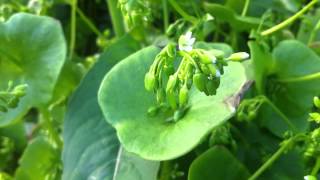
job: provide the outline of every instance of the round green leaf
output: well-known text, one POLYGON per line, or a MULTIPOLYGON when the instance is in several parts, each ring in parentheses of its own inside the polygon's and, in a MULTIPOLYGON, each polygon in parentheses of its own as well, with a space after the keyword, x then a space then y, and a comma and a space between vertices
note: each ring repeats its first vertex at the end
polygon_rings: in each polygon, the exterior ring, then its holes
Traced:
POLYGON ((0 113, 0 126, 6 125, 11 121, 18 119, 22 116, 32 107, 39 107, 47 103, 51 98, 54 87, 61 69, 64 63, 66 52, 66 45, 62 29, 58 21, 48 17, 39 16, 23 13, 14 14, 6 23, 0 23, 0 75, 1 79, 0 86, 1 91, 7 88, 8 81, 12 80, 14 85, 21 84, 28 84, 27 94, 21 100, 17 108, 11 109, 6 113, 0 113))
POLYGON ((148 161, 127 152, 121 147, 116 135, 116 132, 112 126, 106 122, 98 105, 97 94, 99 86, 105 74, 114 64, 137 50, 139 46, 133 39, 128 36, 124 37, 106 49, 92 69, 87 74, 71 99, 67 109, 66 116, 64 122, 64 133, 63 131, 64 147, 62 157, 64 166, 62 180, 76 180, 99 179, 109 180, 116 179, 125 179, 129 177, 133 180, 152 180, 156 179, 157 174, 160 163, 148 161))
POLYGON ((193 161, 190 167, 188 178, 188 180, 246 180, 249 176, 249 172, 241 162, 229 152, 226 148, 217 146, 208 150, 204 153, 200 155, 197 159, 193 161))
POLYGON ((193 89, 190 94, 190 109, 182 119, 175 123, 170 123, 165 121, 168 116, 160 114, 152 118, 146 114, 149 107, 155 105, 155 97, 151 92, 147 92, 144 88, 144 76, 160 49, 156 47, 152 46, 144 49, 128 57, 113 68, 105 77, 99 91, 99 103, 108 122, 116 128, 118 136, 125 149, 130 152, 138 154, 144 158, 154 160, 163 160, 172 159, 182 155, 188 152, 192 149, 209 133, 211 129, 229 119, 234 113, 238 98, 237 94, 241 91, 241 87, 245 84, 246 80, 244 69, 240 63, 230 63, 221 79, 221 84, 215 96, 207 96, 193 89))
MULTIPOLYGON (((313 105, 313 97, 319 95, 320 91, 320 78, 313 78, 305 80, 294 81, 290 81, 290 79, 299 78, 317 73, 319 72, 320 66, 320 60, 319 56, 304 44, 295 40, 286 40, 278 44, 272 52, 273 64, 272 72, 269 73, 269 78, 274 81, 270 81, 266 84, 267 94, 268 98, 285 114, 298 131, 304 132, 308 127, 309 123, 307 120, 312 109, 313 105)), ((275 134, 281 137, 285 131, 289 128, 281 116, 278 115, 274 110, 267 106, 263 106, 260 115, 260 119, 263 125, 270 129, 275 134)))

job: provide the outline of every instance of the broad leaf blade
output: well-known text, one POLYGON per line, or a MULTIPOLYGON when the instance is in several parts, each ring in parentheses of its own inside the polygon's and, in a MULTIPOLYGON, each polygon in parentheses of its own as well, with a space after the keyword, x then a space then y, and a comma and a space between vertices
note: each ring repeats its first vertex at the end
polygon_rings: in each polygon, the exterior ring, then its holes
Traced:
POLYGON ((163 160, 172 159, 182 155, 188 152, 196 146, 209 132, 214 127, 228 120, 233 114, 235 110, 234 104, 238 104, 233 96, 239 93, 246 80, 244 69, 240 63, 231 63, 225 69, 225 75, 222 76, 221 84, 216 96, 207 96, 194 90, 191 93, 190 101, 191 107, 187 114, 180 120, 176 123, 169 123, 165 121, 167 116, 160 114, 155 117, 151 117, 147 115, 147 109, 155 104, 155 99, 153 94, 144 90, 144 76, 160 49, 154 46, 150 46, 132 55, 121 62, 110 71, 103 80, 99 93, 99 103, 107 120, 116 128, 120 141, 126 150, 138 154, 144 158, 152 160, 163 160))
POLYGON ((58 21, 48 17, 38 16, 22 13, 14 14, 6 23, 0 23, 0 78, 1 76, 0 89, 2 90, 6 90, 8 81, 12 80, 16 84, 28 84, 27 95, 22 98, 17 108, 11 109, 6 113, 0 112, 0 126, 6 125, 11 121, 18 119, 22 116, 32 107, 39 107, 45 104, 51 99, 53 90, 59 74, 64 62, 66 54, 66 45, 62 29, 58 21))
POLYGON ((194 160, 190 167, 188 178, 188 180, 246 180, 249 176, 249 172, 237 158, 232 155, 226 148, 217 146, 208 150, 204 153, 199 156, 196 160, 194 160))
POLYGON ((120 151, 120 145, 114 129, 106 122, 98 105, 97 98, 97 91, 104 75, 113 65, 138 49, 138 44, 129 37, 125 37, 106 50, 102 55, 96 65, 90 70, 73 96, 69 104, 64 123, 64 129, 63 136, 65 144, 63 152, 63 158, 64 168, 63 179, 68 180, 82 180, 94 178, 97 179, 112 179, 125 173, 128 177, 136 178, 138 180, 147 180, 152 179, 157 173, 159 163, 146 161, 140 158, 126 155, 126 152, 120 151), (136 166, 137 163, 146 165, 150 169, 142 170, 136 166))
MULTIPOLYGON (((318 73, 320 68, 320 58, 310 49, 299 41, 291 40, 283 41, 273 50, 274 67, 272 74, 274 80, 266 85, 268 89, 267 95, 273 102, 289 119, 299 131, 305 131, 309 124, 307 120, 310 112, 313 105, 312 101, 313 97, 319 95, 320 91, 320 79, 318 78, 304 81, 292 82, 281 82, 280 79, 296 78, 315 73, 318 73)), ((268 108, 265 108, 261 116, 264 124, 274 133, 280 136, 288 129, 288 125, 273 111, 268 108)))

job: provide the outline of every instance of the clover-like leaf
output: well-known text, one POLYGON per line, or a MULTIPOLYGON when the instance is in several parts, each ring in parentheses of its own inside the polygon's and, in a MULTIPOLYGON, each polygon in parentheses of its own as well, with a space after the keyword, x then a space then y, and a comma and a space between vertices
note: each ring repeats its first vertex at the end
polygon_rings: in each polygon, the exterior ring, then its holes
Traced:
POLYGON ((190 108, 183 118, 175 123, 166 122, 167 114, 160 113, 156 116, 152 117, 147 114, 148 108, 156 104, 155 98, 151 92, 147 92, 144 88, 144 77, 155 57, 159 53, 160 49, 154 46, 150 46, 130 56, 115 66, 105 77, 101 85, 99 92, 99 103, 108 122, 116 128, 118 136, 125 149, 130 152, 138 154, 144 158, 152 160, 163 160, 172 159, 182 155, 190 151, 209 133, 211 129, 219 125, 229 119, 234 113, 238 98, 238 94, 246 81, 245 71, 241 64, 231 62, 225 69, 225 73, 221 79, 221 84, 217 91, 217 95, 213 96, 207 96, 193 89, 190 91, 190 108))
POLYGON ((0 75, 1 79, 0 86, 1 91, 7 88, 8 81, 13 81, 14 85, 23 84, 27 84, 28 86, 26 95, 21 100, 17 108, 11 109, 6 113, 0 112, 0 127, 20 118, 32 107, 40 107, 47 103, 51 98, 58 76, 65 60, 66 52, 66 45, 62 29, 58 21, 48 17, 39 16, 23 13, 14 14, 6 23, 0 23, 0 75))
POLYGON ((159 162, 154 162, 148 161, 127 152, 122 148, 118 140, 114 129, 104 118, 98 104, 97 93, 101 82, 106 72, 117 62, 134 52, 139 48, 138 43, 128 36, 124 37, 106 49, 92 69, 87 74, 71 99, 69 104, 64 122, 64 127, 63 138, 65 143, 62 156, 64 166, 62 179, 69 180, 104 179, 108 180, 115 179, 124 179, 129 177, 134 180, 151 180, 156 178, 159 166, 159 162))

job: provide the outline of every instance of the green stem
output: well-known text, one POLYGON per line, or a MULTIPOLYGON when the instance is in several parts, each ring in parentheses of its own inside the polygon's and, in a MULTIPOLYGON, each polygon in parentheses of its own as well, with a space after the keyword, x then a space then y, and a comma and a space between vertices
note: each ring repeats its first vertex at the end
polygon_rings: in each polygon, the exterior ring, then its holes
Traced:
POLYGON ((198 18, 201 18, 200 12, 198 7, 200 7, 196 5, 194 1, 195 0, 190 0, 191 2, 192 7, 195 13, 198 18))
POLYGON ((115 32, 117 38, 119 38, 125 34, 126 32, 124 23, 122 15, 120 10, 117 5, 118 1, 116 0, 106 0, 108 5, 109 13, 111 17, 112 25, 115 32))
POLYGON ((168 3, 167 4, 168 0, 162 0, 163 11, 164 27, 164 31, 165 33, 168 28, 169 26, 169 18, 168 3))
POLYGON ((53 141, 54 145, 56 145, 59 149, 62 148, 63 144, 61 138, 59 136, 58 132, 54 129, 54 125, 53 125, 51 117, 49 111, 45 108, 41 109, 40 110, 41 115, 43 122, 43 124, 48 133, 49 138, 53 141))
POLYGON ((99 30, 89 18, 85 15, 81 9, 77 8, 76 10, 79 16, 87 25, 97 36, 103 36, 103 35, 99 30))
POLYGON ((167 180, 171 179, 171 170, 173 169, 172 164, 170 161, 163 161, 161 167, 160 175, 159 180, 167 180))
POLYGON ((313 0, 298 12, 294 15, 277 25, 272 27, 271 28, 266 30, 262 32, 261 33, 262 36, 266 36, 275 32, 289 25, 295 21, 295 20, 301 16, 307 11, 315 4, 319 1, 317 0, 313 0))
POLYGON ((287 142, 280 147, 263 165, 247 180, 253 180, 257 179, 260 175, 274 163, 287 149, 291 147, 294 142, 295 144, 296 139, 301 136, 299 135, 297 135, 287 140, 287 142))
POLYGON ((241 16, 246 16, 246 14, 248 10, 250 2, 250 0, 246 0, 244 5, 243 10, 241 14, 241 16))
POLYGON ((320 78, 320 72, 316 72, 318 73, 315 73, 303 76, 290 78, 278 79, 276 80, 279 82, 286 83, 301 82, 305 81, 314 80, 320 78))
POLYGON ((184 57, 186 57, 186 59, 190 61, 195 67, 196 69, 200 70, 200 68, 196 62, 187 52, 183 51, 179 51, 179 54, 184 57))
POLYGON ((169 0, 169 2, 174 9, 186 20, 191 22, 193 24, 197 24, 198 21, 197 18, 194 17, 185 12, 175 0, 169 0))
POLYGON ((314 40, 316 36, 318 31, 320 28, 320 20, 318 20, 317 24, 316 24, 314 29, 312 31, 309 38, 308 42, 309 46, 314 40))
POLYGON ((278 114, 291 129, 294 132, 298 132, 296 128, 290 121, 286 115, 279 109, 265 96, 264 97, 264 101, 278 114))
POLYGON ((77 0, 72 0, 71 7, 72 8, 71 13, 71 25, 70 34, 69 51, 69 59, 72 59, 74 51, 76 40, 76 14, 77 4, 77 0))
POLYGON ((317 174, 320 168, 320 157, 318 157, 316 161, 316 163, 312 170, 311 175, 313 176, 317 176, 317 174))

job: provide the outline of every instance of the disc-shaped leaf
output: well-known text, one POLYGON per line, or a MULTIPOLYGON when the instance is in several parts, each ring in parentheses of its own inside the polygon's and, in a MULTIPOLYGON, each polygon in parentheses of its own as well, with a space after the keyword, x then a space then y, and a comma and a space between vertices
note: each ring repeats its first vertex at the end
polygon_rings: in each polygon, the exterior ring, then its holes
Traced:
POLYGON ((217 146, 212 148, 208 150, 193 161, 190 167, 188 178, 188 180, 243 180, 248 179, 249 175, 248 171, 242 163, 238 161, 238 159, 231 154, 226 148, 217 146))
MULTIPOLYGON (((267 95, 272 101, 288 118, 297 130, 303 131, 307 129, 308 125, 308 115, 313 105, 312 97, 319 95, 320 91, 320 79, 312 76, 319 72, 320 66, 320 58, 310 49, 299 41, 291 40, 283 41, 274 49, 273 54, 274 64, 269 77, 269 82, 266 86, 267 95), (301 78, 311 75, 311 78, 301 78)), ((289 129, 282 117, 273 110, 266 106, 260 114, 263 122, 271 131, 280 136, 287 130, 289 129)))
POLYGON ((103 179, 110 180, 115 178, 120 179, 125 177, 129 177, 135 180, 150 180, 155 179, 160 163, 147 161, 126 152, 121 148, 114 129, 111 125, 106 122, 98 105, 97 94, 100 84, 106 72, 117 62, 124 58, 138 49, 137 43, 131 38, 127 36, 110 46, 103 54, 102 54, 97 63, 87 74, 79 87, 74 94, 68 106, 66 116, 64 122, 64 128, 63 137, 64 141, 63 158, 64 169, 63 172, 63 179, 69 180, 103 179))
POLYGON ((5 90, 7 87, 8 81, 13 81, 14 85, 21 84, 27 84, 28 86, 26 96, 22 98, 17 108, 11 109, 6 113, 0 112, 0 126, 4 125, 23 116, 27 112, 29 108, 42 106, 50 100, 57 78, 64 63, 66 52, 66 44, 63 36, 63 32, 59 22, 51 18, 22 13, 14 14, 6 23, 0 23, 0 75, 1 79, 0 86, 0 90, 5 90))
POLYGON ((163 160, 172 159, 182 155, 188 152, 196 146, 210 131, 214 127, 229 119, 235 111, 234 104, 237 104, 237 95, 246 81, 244 69, 240 63, 230 63, 221 79, 221 84, 215 96, 207 96, 193 89, 190 94, 190 109, 182 119, 175 123, 166 122, 167 116, 160 113, 156 116, 152 117, 147 115, 148 108, 156 104, 154 94, 146 91, 144 87, 144 77, 155 57, 160 50, 159 48, 152 46, 144 49, 132 55, 121 62, 112 69, 105 77, 99 91, 99 103, 106 118, 116 129, 119 138, 125 149, 131 152, 136 153, 144 158, 154 160, 163 160))

